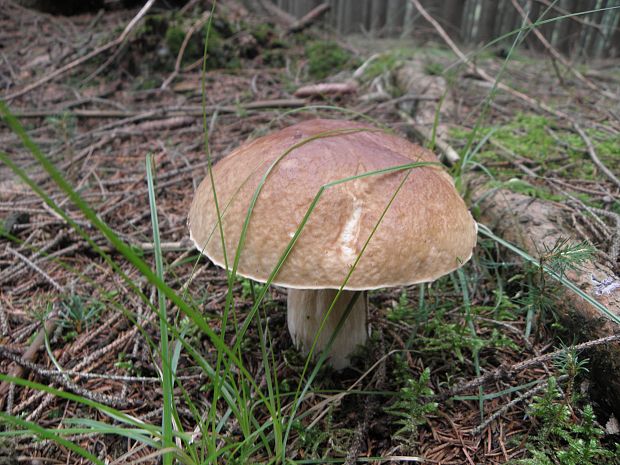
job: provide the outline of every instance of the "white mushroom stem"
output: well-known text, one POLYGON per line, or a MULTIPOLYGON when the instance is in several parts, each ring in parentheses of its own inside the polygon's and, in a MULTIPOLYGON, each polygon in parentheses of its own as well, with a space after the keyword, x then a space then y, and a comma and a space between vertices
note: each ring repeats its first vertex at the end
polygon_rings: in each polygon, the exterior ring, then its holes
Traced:
MULTIPOLYGON (((319 331, 324 317, 336 296, 338 290, 330 289, 307 290, 295 289, 288 289, 288 310, 287 315, 288 327, 294 343, 299 350, 305 355, 309 353, 316 335, 319 331)), ((350 365, 349 357, 358 345, 363 345, 368 339, 368 301, 366 292, 362 292, 355 303, 332 345, 329 355, 329 362, 335 369, 340 370, 350 365)), ((332 310, 326 320, 317 342, 314 352, 315 356, 319 355, 327 345, 352 299, 358 291, 342 291, 332 310)))

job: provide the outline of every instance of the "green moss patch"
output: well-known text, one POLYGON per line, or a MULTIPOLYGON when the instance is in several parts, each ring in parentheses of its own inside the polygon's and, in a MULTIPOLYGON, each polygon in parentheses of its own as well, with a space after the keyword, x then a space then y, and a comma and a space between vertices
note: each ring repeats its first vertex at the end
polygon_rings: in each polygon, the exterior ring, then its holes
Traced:
POLYGON ((350 68, 356 65, 357 60, 354 60, 350 52, 341 48, 335 41, 314 41, 307 44, 305 48, 305 52, 308 63, 308 72, 310 76, 315 79, 323 79, 344 69, 350 68))
MULTIPOLYGON (((470 145, 474 147, 481 141, 486 140, 472 160, 483 166, 494 179, 494 185, 536 197, 551 200, 562 200, 562 196, 551 194, 543 177, 553 177, 567 181, 574 180, 592 181, 602 179, 598 169, 588 154, 586 145, 582 138, 569 127, 561 126, 554 121, 541 115, 523 113, 517 115, 513 120, 500 126, 484 126, 478 128, 470 145), (526 173, 516 165, 517 163, 534 172, 538 177, 529 177, 525 182, 526 173)), ((620 136, 610 134, 594 129, 585 129, 586 133, 591 140, 599 158, 610 169, 617 165, 620 152, 620 136)), ((471 130, 453 129, 450 134, 465 147, 471 135, 471 130)), ((588 202, 589 197, 578 192, 570 193, 588 202)))

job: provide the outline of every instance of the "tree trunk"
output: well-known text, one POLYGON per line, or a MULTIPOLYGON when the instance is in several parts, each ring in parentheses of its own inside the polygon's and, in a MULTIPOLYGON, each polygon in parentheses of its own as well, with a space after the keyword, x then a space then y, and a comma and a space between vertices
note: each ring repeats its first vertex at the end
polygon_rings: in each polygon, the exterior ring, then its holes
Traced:
POLYGON ((494 26, 497 20, 498 6, 499 2, 492 0, 484 0, 482 3, 482 7, 481 16, 479 22, 477 42, 485 44, 494 38, 493 33, 494 26))

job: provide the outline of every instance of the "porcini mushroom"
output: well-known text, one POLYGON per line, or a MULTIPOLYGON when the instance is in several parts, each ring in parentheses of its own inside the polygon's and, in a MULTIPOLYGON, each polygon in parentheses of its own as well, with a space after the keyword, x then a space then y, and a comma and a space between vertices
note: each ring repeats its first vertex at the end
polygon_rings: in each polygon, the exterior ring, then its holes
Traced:
MULTIPOLYGON (((476 242, 476 224, 454 186, 453 180, 438 164, 434 153, 404 139, 364 124, 348 121, 317 119, 299 123, 242 145, 215 165, 212 173, 220 210, 226 249, 229 255, 235 251, 254 195, 259 192, 250 214, 244 245, 240 253, 238 274, 256 281, 265 282, 278 263, 287 245, 295 235, 318 192, 324 186, 337 180, 354 178, 324 189, 272 284, 288 288, 288 325, 294 344, 307 355, 325 315, 340 287, 345 284, 318 338, 316 354, 325 347, 355 293, 379 288, 430 282, 458 268, 470 258, 476 242), (406 165, 414 162, 431 162, 423 166, 363 176, 358 175, 406 165)), ((217 265, 224 267, 224 256, 211 182, 208 176, 197 189, 189 214, 190 235, 196 246, 217 265)), ((356 346, 366 343, 368 303, 365 291, 356 301, 330 350, 330 362, 337 370, 346 367, 356 346)))

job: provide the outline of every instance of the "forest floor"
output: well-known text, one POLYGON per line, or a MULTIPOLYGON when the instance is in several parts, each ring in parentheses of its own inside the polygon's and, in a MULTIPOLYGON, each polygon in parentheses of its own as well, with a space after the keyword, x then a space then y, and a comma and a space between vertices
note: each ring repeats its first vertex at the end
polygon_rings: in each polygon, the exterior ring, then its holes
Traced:
MULTIPOLYGON (((411 120, 422 107, 450 100, 441 113, 442 139, 463 155, 472 130, 478 131, 469 146, 479 145, 471 170, 491 173, 494 185, 584 211, 582 204, 610 214, 574 215, 575 237, 591 244, 602 261, 618 274, 620 188, 588 156, 588 139, 604 165, 620 176, 620 65, 617 60, 576 67, 594 90, 556 61, 519 49, 505 62, 506 48, 487 49, 475 55, 475 65, 493 77, 503 71, 503 82, 531 98, 534 103, 500 90, 487 100, 492 84, 455 63, 454 55, 422 30, 415 43, 359 37, 345 40, 317 27, 284 36, 281 21, 269 26, 234 2, 222 2, 215 15, 204 82, 201 70, 208 4, 194 1, 174 13, 153 8, 119 41, 137 9, 67 17, 45 15, 0 0, 0 97, 24 126, 30 139, 113 232, 154 268, 151 218, 145 165, 147 153, 154 157, 157 205, 167 284, 202 312, 210 326, 217 332, 228 290, 225 272, 199 257, 188 242, 186 217, 195 188, 207 174, 206 128, 210 153, 215 162, 246 140, 309 118, 352 118, 335 107, 365 115, 412 139, 411 120), (403 89, 397 73, 404 63, 416 63, 422 74, 438 78, 448 92, 403 89), (319 82, 344 83, 344 91, 300 97, 299 87, 319 82), (543 104, 579 120, 586 131, 584 138, 560 115, 544 110, 543 104), (188 30, 197 32, 183 45, 188 30), (174 69, 180 49, 184 57, 174 69)), ((617 463, 618 425, 604 399, 595 398, 587 372, 587 355, 565 350, 559 356, 532 360, 575 342, 554 315, 553 288, 547 288, 544 305, 536 298, 534 273, 488 239, 481 238, 477 253, 461 275, 446 277, 431 286, 416 286, 371 292, 371 342, 351 368, 339 373, 322 368, 297 413, 286 448, 291 463, 368 463, 491 464, 537 458, 539 463, 617 463), (508 376, 482 377, 525 362, 508 376), (583 460, 567 462, 566 453, 583 460), (468 390, 454 389, 469 381, 468 390)), ((0 126, 0 148, 66 214, 62 215, 21 180, 7 164, 0 164, 0 371, 107 405, 152 425, 162 425, 158 315, 147 302, 156 302, 156 289, 110 242, 25 147, 20 132, 0 126)), ((70 421, 76 418, 115 422, 100 410, 35 387, 1 383, 0 394, 5 432, 0 439, 0 453, 24 463, 89 463, 63 444, 9 433, 23 428, 6 415, 55 431, 89 424, 70 421)), ((285 290, 275 287, 268 292, 266 327, 281 393, 293 391, 303 376, 304 360, 294 351, 286 325, 285 290)), ((176 389, 178 421, 183 431, 196 432, 199 420, 190 405, 210 406, 212 382, 191 356, 178 345, 176 374, 183 389, 176 389)), ((108 463, 157 463, 153 446, 118 434, 96 434, 77 430, 65 437, 108 463)), ((217 349, 170 304, 170 321, 208 362, 216 365, 217 349)), ((243 367, 265 387, 259 328, 251 324, 243 342, 243 367)), ((250 282, 240 279, 234 290, 237 324, 243 323, 253 304, 250 282)), ((220 430, 222 446, 238 440, 243 431, 233 417, 220 430)), ((256 446, 246 463, 269 462, 270 449, 256 446)), ((260 425, 270 417, 259 406, 253 414, 260 425)), ((242 459, 222 451, 221 463, 242 459)), ((235 332, 228 331, 226 344, 233 345, 235 332)))

